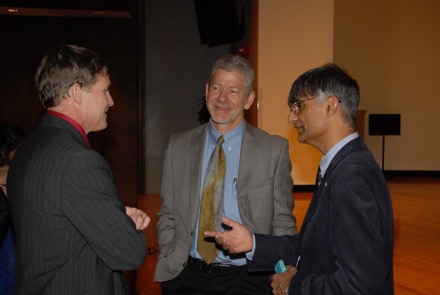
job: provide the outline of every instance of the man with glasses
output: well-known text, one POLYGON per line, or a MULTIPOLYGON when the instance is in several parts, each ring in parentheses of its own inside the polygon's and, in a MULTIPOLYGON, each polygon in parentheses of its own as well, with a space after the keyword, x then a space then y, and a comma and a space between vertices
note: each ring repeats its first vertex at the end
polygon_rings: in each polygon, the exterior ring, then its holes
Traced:
POLYGON ((252 271, 270 271, 281 258, 288 265, 285 273, 272 275, 273 294, 393 294, 393 216, 391 200, 385 179, 373 156, 355 130, 356 117, 359 100, 359 88, 357 82, 339 67, 332 63, 306 72, 295 81, 291 89, 288 100, 290 111, 288 120, 297 130, 299 142, 313 146, 323 153, 319 171, 321 176, 299 234, 294 236, 277 236, 253 234, 240 223, 224 218, 223 222, 233 229, 228 232, 206 232, 205 235, 215 237, 216 241, 231 253, 246 253, 248 269, 252 271))

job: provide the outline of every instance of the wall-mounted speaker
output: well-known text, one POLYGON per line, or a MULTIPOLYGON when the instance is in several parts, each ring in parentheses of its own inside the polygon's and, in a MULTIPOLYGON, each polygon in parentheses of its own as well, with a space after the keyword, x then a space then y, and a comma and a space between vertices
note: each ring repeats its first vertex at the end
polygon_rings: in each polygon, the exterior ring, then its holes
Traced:
POLYGON ((238 8, 235 0, 194 0, 198 25, 201 44, 206 44, 210 47, 234 42, 242 39, 244 35, 244 10, 242 10, 241 21, 239 21, 238 12, 238 8))
POLYGON ((400 114, 369 114, 369 135, 400 135, 401 118, 400 114))

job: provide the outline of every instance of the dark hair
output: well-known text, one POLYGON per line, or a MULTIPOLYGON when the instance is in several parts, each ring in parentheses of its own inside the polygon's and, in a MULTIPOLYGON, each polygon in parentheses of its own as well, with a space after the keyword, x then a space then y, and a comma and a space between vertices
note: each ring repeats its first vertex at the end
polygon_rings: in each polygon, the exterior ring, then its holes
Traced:
POLYGON ((333 95, 338 98, 342 106, 342 110, 345 120, 354 128, 356 124, 357 113, 360 97, 359 87, 355 79, 352 78, 348 73, 338 66, 332 63, 328 63, 320 67, 309 70, 297 78, 292 85, 288 98, 288 103, 289 105, 305 97, 317 97, 323 94, 327 97, 333 95))
POLYGON ((40 100, 45 108, 57 106, 66 95, 73 84, 77 83, 82 87, 87 89, 95 83, 97 75, 108 75, 108 68, 99 55, 85 48, 73 45, 64 45, 55 49, 43 58, 37 71, 35 76, 37 88, 39 92, 40 100))
POLYGON ((12 151, 16 149, 23 140, 25 138, 26 134, 22 128, 18 126, 14 125, 1 125, 0 128, 0 167, 5 165, 10 164, 9 155, 12 151))

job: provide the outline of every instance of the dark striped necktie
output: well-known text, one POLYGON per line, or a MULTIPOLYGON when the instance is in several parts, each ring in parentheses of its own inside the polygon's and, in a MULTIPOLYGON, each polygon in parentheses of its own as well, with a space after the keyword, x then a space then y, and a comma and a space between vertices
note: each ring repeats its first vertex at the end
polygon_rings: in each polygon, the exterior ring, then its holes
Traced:
POLYGON ((316 188, 319 187, 320 184, 322 179, 322 176, 320 167, 319 167, 316 177, 316 188))

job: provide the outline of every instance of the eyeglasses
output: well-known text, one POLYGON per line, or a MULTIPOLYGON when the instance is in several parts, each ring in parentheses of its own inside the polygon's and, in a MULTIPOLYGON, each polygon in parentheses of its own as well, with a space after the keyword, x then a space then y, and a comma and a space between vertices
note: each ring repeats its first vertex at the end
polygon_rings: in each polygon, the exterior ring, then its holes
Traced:
POLYGON ((297 115, 302 108, 304 103, 307 101, 312 100, 317 98, 319 97, 312 97, 303 100, 292 103, 289 105, 290 111, 291 112, 296 115, 297 115))

